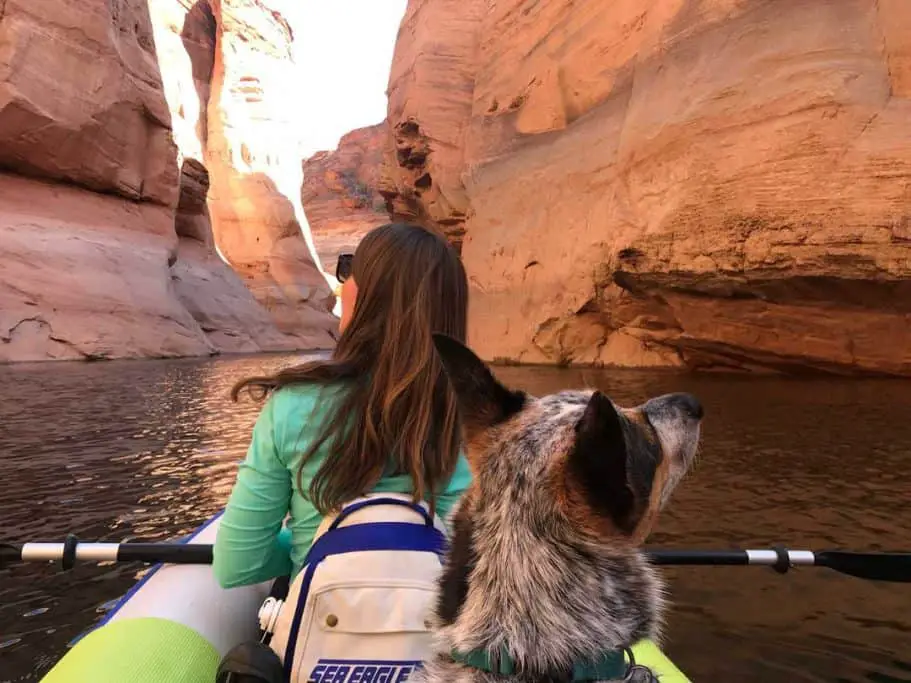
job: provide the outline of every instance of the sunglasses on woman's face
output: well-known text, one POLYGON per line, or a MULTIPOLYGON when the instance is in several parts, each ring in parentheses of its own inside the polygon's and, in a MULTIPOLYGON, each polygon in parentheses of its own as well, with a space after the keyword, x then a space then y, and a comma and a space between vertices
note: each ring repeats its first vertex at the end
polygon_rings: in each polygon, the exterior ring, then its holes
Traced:
POLYGON ((338 257, 335 276, 340 283, 345 281, 350 277, 351 273, 354 254, 352 253, 341 253, 338 257))

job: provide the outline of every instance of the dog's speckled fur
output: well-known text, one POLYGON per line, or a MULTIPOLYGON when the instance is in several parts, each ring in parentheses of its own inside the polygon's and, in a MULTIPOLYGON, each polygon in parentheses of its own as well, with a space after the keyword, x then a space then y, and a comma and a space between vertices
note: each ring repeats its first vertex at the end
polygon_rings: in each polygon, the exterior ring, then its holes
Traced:
POLYGON ((538 398, 504 388, 470 350, 449 338, 435 334, 435 343, 460 402, 466 450, 474 481, 454 511, 452 543, 440 582, 436 616, 437 655, 411 678, 412 683, 483 683, 504 678, 455 662, 450 652, 506 648, 517 666, 516 681, 564 681, 574 662, 607 650, 622 649, 643 638, 658 639, 663 605, 661 580, 636 547, 646 536, 672 491, 692 462, 698 442, 702 409, 694 398, 683 393, 658 397, 634 409, 619 409, 599 391, 566 391, 538 398))

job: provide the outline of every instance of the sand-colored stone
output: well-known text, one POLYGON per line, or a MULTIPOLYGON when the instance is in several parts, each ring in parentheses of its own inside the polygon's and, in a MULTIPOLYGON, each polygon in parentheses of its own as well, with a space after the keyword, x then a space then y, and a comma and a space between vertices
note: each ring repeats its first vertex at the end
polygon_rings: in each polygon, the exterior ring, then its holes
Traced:
POLYGON ((9 361, 124 357, 206 355, 218 350, 179 299, 171 279, 170 265, 176 261, 178 240, 173 231, 172 212, 166 207, 150 203, 136 203, 72 187, 0 174, 0 240, 2 259, 0 270, 0 360, 9 361))
POLYGON ((0 13, 0 163, 5 169, 29 175, 64 181, 89 189, 170 206, 176 201, 176 171, 168 108, 161 95, 162 87, 146 0, 112 0, 108 2, 69 3, 62 0, 5 0, 0 13))
POLYGON ((271 311, 281 330, 288 332, 316 326, 327 336, 337 330, 338 321, 330 312, 335 302, 329 281, 318 265, 317 254, 301 203, 302 161, 299 146, 301 121, 290 97, 295 76, 291 47, 294 33, 284 16, 265 0, 211 0, 216 23, 216 47, 208 111, 207 165, 210 179, 208 206, 215 240, 222 255, 242 277, 257 299, 271 311))
MULTIPOLYGON (((302 348, 307 344, 312 348, 330 348, 332 340, 313 335, 308 340, 281 332, 276 325, 276 320, 266 308, 259 304, 234 271, 206 246, 193 240, 180 240, 177 253, 178 258, 171 270, 171 277, 176 295, 198 324, 210 343, 220 350, 229 349, 234 352, 289 351, 302 348)), ((322 323, 321 317, 305 308, 300 312, 300 316, 314 315, 313 325, 317 329, 322 323)))
POLYGON ((152 21, 157 58, 163 81, 163 95, 170 110, 172 135, 177 145, 176 163, 180 170, 179 185, 179 197, 175 225, 178 235, 191 238, 209 245, 214 244, 207 205, 209 182, 206 156, 208 104, 216 47, 215 34, 216 30, 215 17, 208 2, 186 2, 182 0, 148 0, 152 21))
POLYGON ((389 201, 394 218, 442 228, 457 247, 462 237, 469 201, 461 176, 470 164, 465 154, 468 147, 467 133, 471 122, 473 88, 482 23, 491 0, 411 0, 408 4, 399 32, 392 63, 388 93, 388 139, 380 190, 389 201))
POLYGON ((304 181, 301 192, 301 197, 311 231, 324 269, 330 273, 334 273, 339 252, 353 252, 363 235, 373 228, 388 222, 390 218, 385 201, 378 189, 387 134, 385 123, 352 131, 341 138, 336 150, 318 152, 303 162, 304 181))
MULTIPOLYGON (((425 164, 467 217, 462 252, 472 285, 470 340, 484 357, 534 362, 589 363, 911 374, 911 94, 909 88, 911 5, 897 0, 804 1, 664 0, 646 5, 636 1, 499 0, 466 6, 460 38, 434 36, 413 27, 418 16, 428 25, 451 20, 449 4, 411 1, 400 36, 390 83, 390 130, 406 125, 427 132, 425 164), (436 64, 433 75, 407 68, 423 62, 436 64)), ((413 213, 446 226, 415 191, 410 173, 392 153, 399 141, 391 140, 386 159, 395 197, 415 201, 413 213)))
MULTIPOLYGON (((209 219, 210 206, 245 204, 247 197, 210 193, 208 121, 213 116, 210 93, 216 57, 215 14, 206 2, 126 0, 75 5, 58 0, 9 0, 0 7, 0 162, 7 172, 0 176, 0 362, 51 359, 204 355, 221 352, 329 348, 338 322, 327 311, 327 284, 312 264, 299 227, 296 242, 274 248, 284 282, 294 284, 297 273, 284 262, 302 263, 318 284, 303 294, 294 288, 271 315, 218 254, 209 219)), ((256 24, 257 13, 279 20, 264 3, 253 3, 243 15, 256 24)), ((272 235, 259 216, 241 228, 272 235)), ((250 121, 246 132, 253 141, 260 132, 250 121)), ((287 163, 300 176, 300 157, 287 163)), ((269 37, 251 33, 248 39, 268 43, 269 37)), ((299 183, 289 195, 299 203, 299 183)))

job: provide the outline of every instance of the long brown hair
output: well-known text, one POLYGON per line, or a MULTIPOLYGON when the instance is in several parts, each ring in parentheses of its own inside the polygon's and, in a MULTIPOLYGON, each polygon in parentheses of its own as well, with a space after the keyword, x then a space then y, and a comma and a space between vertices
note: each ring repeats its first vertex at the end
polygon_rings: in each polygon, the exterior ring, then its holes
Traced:
POLYGON ((358 289, 353 315, 329 360, 319 360, 283 370, 272 376, 248 378, 237 383, 231 393, 235 401, 242 389, 258 389, 260 398, 281 387, 299 383, 329 384, 343 381, 348 388, 328 413, 316 440, 307 446, 297 476, 297 487, 324 516, 351 499, 367 493, 385 473, 407 473, 412 477, 414 501, 427 500, 435 510, 435 496, 451 477, 458 459, 460 427, 455 398, 432 341, 432 332, 442 332, 464 343, 466 335, 468 287, 464 268, 453 248, 441 237, 425 228, 392 222, 374 229, 363 238, 355 252, 351 272, 358 289), (302 481, 303 467, 325 442, 327 454, 305 494, 302 481))

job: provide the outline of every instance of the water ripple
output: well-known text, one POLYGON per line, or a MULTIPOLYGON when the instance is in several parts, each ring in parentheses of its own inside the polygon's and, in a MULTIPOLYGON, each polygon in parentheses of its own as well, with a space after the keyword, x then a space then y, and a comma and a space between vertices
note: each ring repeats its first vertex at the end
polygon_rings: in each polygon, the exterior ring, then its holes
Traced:
MULTIPOLYGON (((269 356, 212 360, 20 365, 0 368, 0 521, 5 540, 61 541, 68 532, 93 541, 162 540, 186 534, 220 509, 230 490, 238 461, 244 457, 257 406, 231 403, 227 391, 239 376, 276 369, 295 361, 293 357, 269 356)), ((694 377, 664 373, 505 368, 496 371, 503 380, 536 393, 577 386, 597 386, 627 406, 662 392, 688 390, 698 394, 707 408, 703 450, 693 475, 683 484, 649 544, 683 547, 766 547, 776 543, 808 548, 898 548, 911 546, 911 517, 906 513, 911 480, 911 384, 895 382, 694 377)), ((667 651, 696 680, 779 681, 909 681, 910 588, 906 585, 865 582, 820 569, 799 569, 782 576, 763 568, 666 568, 673 603, 665 631, 667 651)), ((16 565, 0 572, 0 680, 37 681, 74 640, 103 615, 146 569, 142 564, 81 565, 63 574, 55 564, 16 565)))

